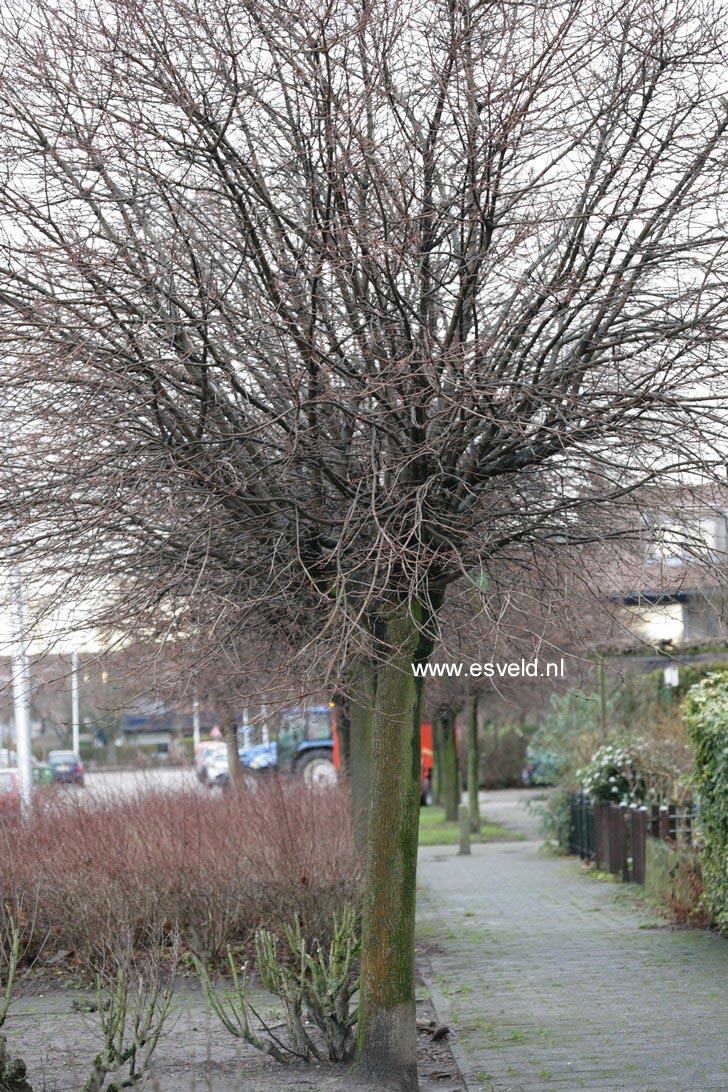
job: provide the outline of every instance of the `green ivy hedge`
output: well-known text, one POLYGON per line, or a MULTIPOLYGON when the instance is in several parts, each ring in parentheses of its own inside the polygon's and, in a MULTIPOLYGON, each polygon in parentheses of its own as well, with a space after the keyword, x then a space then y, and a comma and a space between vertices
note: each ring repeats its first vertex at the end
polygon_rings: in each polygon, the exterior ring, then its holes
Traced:
POLYGON ((721 672, 707 678, 692 688, 687 695, 684 716, 690 735, 695 745, 696 775, 695 779, 699 803, 698 824, 701 835, 701 868, 708 907, 716 923, 723 931, 728 932, 728 673, 721 672))

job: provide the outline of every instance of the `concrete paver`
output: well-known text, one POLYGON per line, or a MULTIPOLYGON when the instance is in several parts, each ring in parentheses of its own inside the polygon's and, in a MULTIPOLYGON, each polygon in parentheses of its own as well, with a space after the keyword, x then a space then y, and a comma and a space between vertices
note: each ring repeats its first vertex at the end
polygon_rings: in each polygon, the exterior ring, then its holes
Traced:
POLYGON ((419 939, 432 942, 433 998, 456 1031, 455 1049, 470 1091, 535 1092, 587 1089, 599 1092, 707 1092, 728 1089, 728 941, 706 931, 672 931, 655 912, 639 908, 625 888, 580 876, 578 863, 544 856, 536 841, 474 845, 471 857, 459 857, 453 847, 427 847, 420 852, 419 939))

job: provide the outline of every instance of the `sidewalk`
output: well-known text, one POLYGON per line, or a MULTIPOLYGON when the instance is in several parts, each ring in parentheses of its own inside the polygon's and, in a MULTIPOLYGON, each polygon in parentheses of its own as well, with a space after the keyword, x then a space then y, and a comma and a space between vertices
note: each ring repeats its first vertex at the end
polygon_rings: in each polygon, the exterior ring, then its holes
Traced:
POLYGON ((457 1035, 453 1046, 470 1091, 537 1092, 550 1089, 598 1092, 705 1092, 728 1089, 728 941, 708 932, 670 930, 656 914, 636 908, 627 890, 580 875, 577 863, 539 855, 538 842, 474 844, 472 857, 458 857, 454 848, 430 847, 420 852, 419 936, 422 943, 432 942, 433 996, 441 1018, 451 1021, 457 1035))

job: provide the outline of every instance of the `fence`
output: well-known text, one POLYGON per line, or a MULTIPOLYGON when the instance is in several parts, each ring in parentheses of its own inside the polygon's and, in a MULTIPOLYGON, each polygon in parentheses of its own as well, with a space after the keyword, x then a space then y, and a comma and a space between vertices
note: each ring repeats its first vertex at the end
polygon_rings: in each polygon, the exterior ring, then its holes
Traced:
POLYGON ((674 804, 644 806, 594 802, 584 793, 572 794, 569 850, 584 860, 594 862, 598 868, 619 876, 625 881, 644 884, 648 835, 677 845, 692 846, 694 813, 692 800, 679 805, 674 804))

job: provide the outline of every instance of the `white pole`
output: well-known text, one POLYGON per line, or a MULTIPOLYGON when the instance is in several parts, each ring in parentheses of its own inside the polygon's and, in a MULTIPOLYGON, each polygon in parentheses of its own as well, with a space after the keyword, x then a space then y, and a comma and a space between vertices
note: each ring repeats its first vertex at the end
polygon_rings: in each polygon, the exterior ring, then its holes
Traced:
POLYGON ((30 809, 32 798, 31 742, 30 735, 30 681, 21 575, 17 566, 13 566, 11 580, 11 613, 14 632, 13 637, 14 651, 12 661, 12 678, 14 706, 16 746, 22 810, 25 814, 30 809))
POLYGON ((267 746, 269 742, 269 733, 267 715, 268 717, 267 705, 262 705, 261 709, 263 722, 262 727, 262 743, 267 746))
POLYGON ((196 751, 200 744, 200 726, 199 703, 196 687, 195 690, 193 700, 193 742, 194 750, 196 751))
POLYGON ((71 684, 72 728, 72 749, 75 755, 79 757, 80 751, 80 739, 79 696, 78 665, 78 651, 74 649, 72 653, 71 684))

